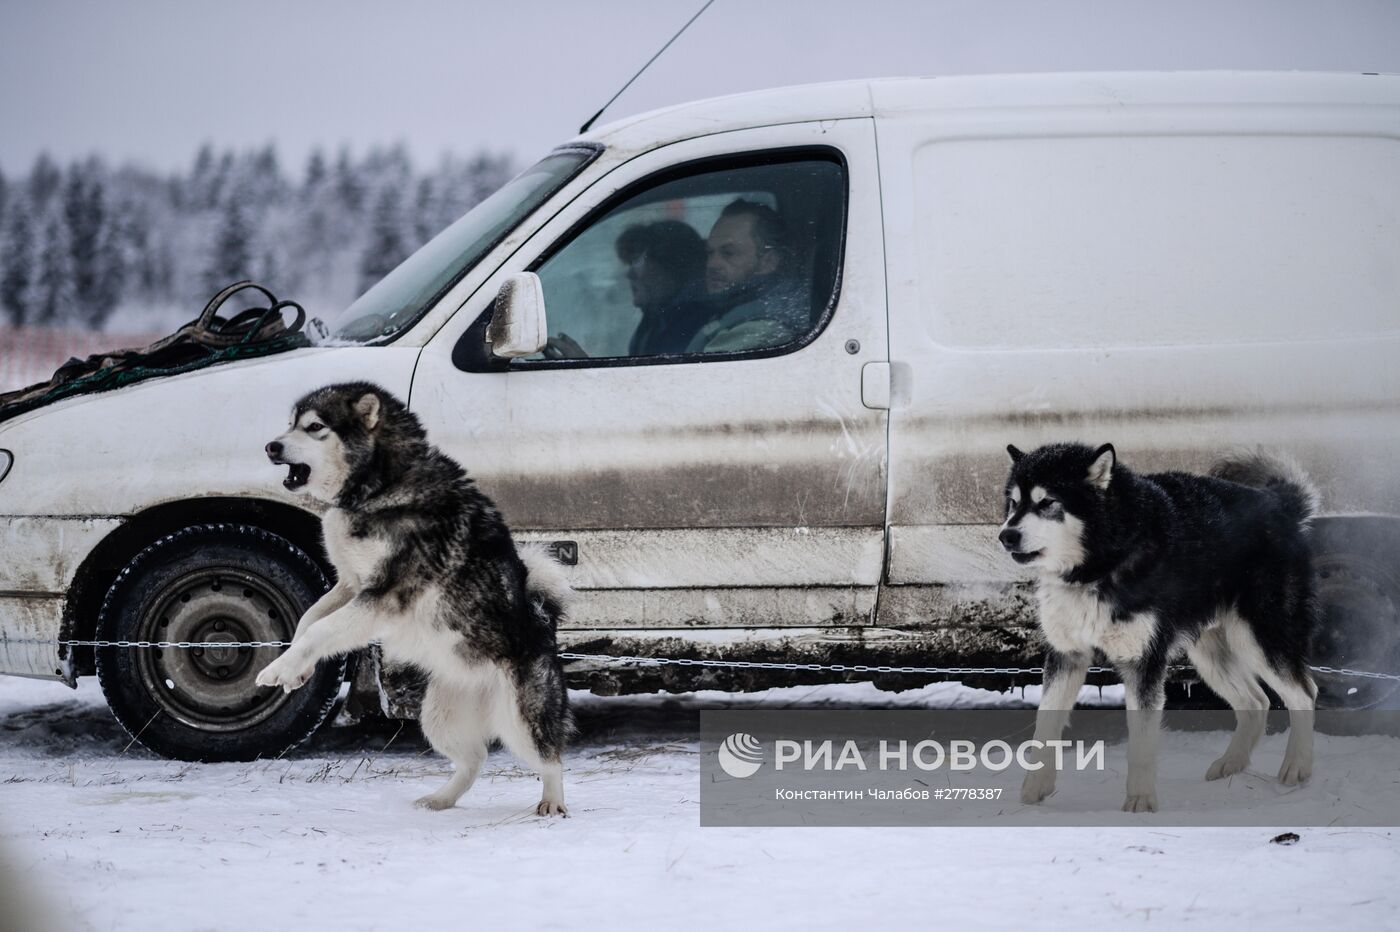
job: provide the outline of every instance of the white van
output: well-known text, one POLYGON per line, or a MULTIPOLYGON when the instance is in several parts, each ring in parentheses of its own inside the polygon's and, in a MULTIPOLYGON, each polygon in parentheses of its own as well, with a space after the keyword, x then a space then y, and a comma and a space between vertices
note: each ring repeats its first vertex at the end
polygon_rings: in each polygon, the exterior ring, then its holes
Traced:
MULTIPOLYGON (((120 718, 160 731, 158 751, 197 758, 276 752, 316 727, 339 689, 339 669, 289 697, 254 688, 253 677, 276 649, 216 647, 217 643, 285 639, 328 573, 313 516, 262 453, 298 395, 333 381, 372 380, 409 401, 435 442, 466 465, 522 538, 551 542, 582 595, 561 641, 571 652, 823 664, 1032 667, 1039 663, 1026 580, 995 544, 1008 442, 1111 441, 1134 469, 1203 468, 1224 448, 1259 443, 1295 454, 1321 484, 1328 514, 1317 532, 1328 624, 1316 662, 1389 671, 1400 663, 1400 151, 1400 81, 1395 76, 1237 73, 1011 76, 862 81, 768 91, 689 104, 622 121, 569 141, 441 234, 330 323, 337 344, 223 365, 56 403, 0 424, 0 672, 65 679, 98 671, 120 718), (54 642, 92 638, 210 643, 193 649, 70 648, 54 642), (496 300, 504 283, 538 275, 544 303, 496 300), (525 346, 486 341, 493 305, 502 308, 495 332, 525 346)), ((571 662, 572 683, 604 692, 836 679, 837 673, 571 662)), ((410 714, 369 661, 358 663, 352 699, 410 714)), ((1379 703, 1396 683, 1322 677, 1332 702, 1379 703)))

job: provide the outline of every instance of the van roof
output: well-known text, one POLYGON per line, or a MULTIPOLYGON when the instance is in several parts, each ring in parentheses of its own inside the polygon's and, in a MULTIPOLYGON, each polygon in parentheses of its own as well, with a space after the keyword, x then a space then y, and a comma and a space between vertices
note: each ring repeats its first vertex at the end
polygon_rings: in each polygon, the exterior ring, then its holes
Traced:
POLYGON ((596 142, 615 148, 643 150, 697 136, 764 125, 910 113, 924 110, 1019 107, 1227 104, 1400 104, 1400 83, 1394 74, 1311 72, 1212 71, 1208 72, 1104 72, 1015 74, 865 79, 782 87, 711 98, 649 111, 605 124, 573 140, 596 142))

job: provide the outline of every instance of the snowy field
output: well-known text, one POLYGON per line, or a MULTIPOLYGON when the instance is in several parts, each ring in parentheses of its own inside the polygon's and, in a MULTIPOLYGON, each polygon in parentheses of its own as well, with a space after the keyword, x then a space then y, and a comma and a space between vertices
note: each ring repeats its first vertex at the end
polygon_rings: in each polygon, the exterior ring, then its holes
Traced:
MULTIPOLYGON (((1301 829, 1295 846, 1270 844, 1279 828, 701 829, 698 825, 698 713, 712 708, 1005 707, 1023 699, 946 684, 893 695, 863 685, 791 688, 750 695, 702 694, 605 699, 576 695, 582 733, 567 761, 566 790, 572 818, 547 820, 532 815, 539 784, 501 751, 493 752, 481 780, 457 808, 441 814, 415 810, 410 803, 446 778, 446 764, 427 749, 412 723, 399 731, 330 729, 292 756, 253 764, 194 765, 161 761, 130 745, 90 679, 75 693, 61 685, 0 677, 0 845, 12 876, 40 902, 41 928, 115 929, 692 928, 901 928, 1116 927, 1212 929, 1400 928, 1400 852, 1393 829, 1301 829)), ((1269 788, 1279 749, 1266 743, 1241 785, 1269 788)))

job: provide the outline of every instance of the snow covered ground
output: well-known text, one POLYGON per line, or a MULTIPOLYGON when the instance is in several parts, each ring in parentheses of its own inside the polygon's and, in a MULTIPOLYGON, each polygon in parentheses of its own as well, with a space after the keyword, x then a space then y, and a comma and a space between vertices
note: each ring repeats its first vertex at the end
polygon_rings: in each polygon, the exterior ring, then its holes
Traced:
MULTIPOLYGON (((545 820, 532 815, 539 784, 504 752, 493 753, 482 779, 457 808, 440 814, 415 810, 409 803, 444 780, 447 765, 426 748, 413 725, 381 731, 329 730, 288 758, 251 764, 194 765, 157 760, 130 744, 106 710, 94 681, 75 692, 56 684, 0 678, 0 851, 10 862, 9 873, 40 902, 41 928, 141 929, 668 928, 848 928, 852 926, 1003 928, 1030 922, 1040 929, 1136 926, 1200 929, 1400 927, 1400 853, 1394 829, 1303 829, 1292 847, 1269 843, 1277 828, 701 829, 698 824, 698 710, 763 707, 1002 707, 1022 699, 948 684, 892 695, 864 686, 802 687, 758 694, 577 698, 582 733, 568 761, 566 788, 572 818, 545 820)), ((1257 764, 1261 773, 1277 765, 1275 752, 1263 751, 1257 764)))

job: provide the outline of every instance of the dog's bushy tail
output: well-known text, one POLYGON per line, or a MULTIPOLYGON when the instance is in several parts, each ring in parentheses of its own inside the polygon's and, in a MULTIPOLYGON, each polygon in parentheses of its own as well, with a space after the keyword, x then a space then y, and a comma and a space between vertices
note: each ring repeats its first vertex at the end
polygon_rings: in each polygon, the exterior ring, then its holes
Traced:
MULTIPOLYGON (((566 617, 574 592, 559 564, 546 548, 537 544, 524 544, 517 547, 517 552, 526 569, 526 596, 535 614, 555 632, 566 617)), ((554 700, 541 706, 539 724, 545 731, 540 733, 549 748, 559 749, 578 731, 569 705, 566 681, 559 658, 553 654, 537 658, 533 677, 542 695, 554 700)))
POLYGON ((1212 476, 1244 485, 1273 492, 1280 500, 1288 514, 1302 527, 1307 527, 1320 508, 1320 496, 1314 484, 1300 465, 1290 457, 1269 452, 1260 447, 1230 453, 1215 463, 1209 472, 1212 476))
POLYGON ((527 544, 518 547, 519 556, 527 571, 526 595, 537 612, 556 630, 567 614, 574 593, 557 562, 546 549, 540 546, 527 544))

